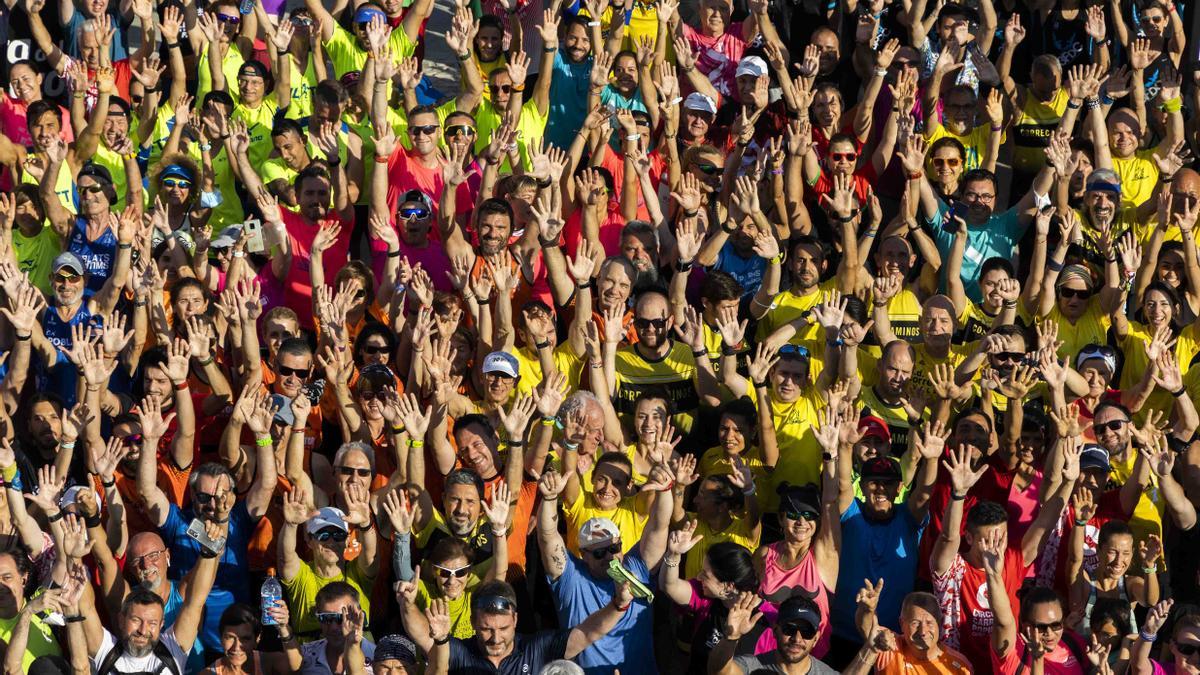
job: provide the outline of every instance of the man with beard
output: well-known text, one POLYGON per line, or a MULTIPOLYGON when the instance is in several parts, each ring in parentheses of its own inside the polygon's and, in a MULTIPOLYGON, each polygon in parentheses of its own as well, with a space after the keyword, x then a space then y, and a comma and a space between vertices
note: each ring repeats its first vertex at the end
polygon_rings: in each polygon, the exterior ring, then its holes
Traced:
MULTIPOLYGON (((497 269, 505 277, 512 276, 512 287, 504 291, 493 289, 493 298, 476 298, 481 303, 490 301, 502 292, 514 293, 519 280, 531 286, 532 280, 542 268, 540 257, 535 253, 532 260, 525 258, 526 264, 522 265, 510 250, 509 245, 513 231, 514 215, 513 208, 506 200, 495 198, 486 199, 476 207, 472 215, 478 246, 472 246, 467 239, 467 232, 455 220, 457 208, 453 194, 465 176, 462 172, 447 170, 446 175, 446 190, 442 193, 437 216, 446 254, 450 260, 463 259, 472 279, 478 279, 485 269, 493 279, 497 279, 497 269)), ((513 246, 520 246, 520 239, 513 246)))
POLYGON ((103 675, 114 673, 158 673, 166 671, 174 675, 184 672, 186 656, 197 639, 206 605, 217 572, 218 560, 224 555, 228 526, 211 521, 205 523, 205 534, 215 542, 215 551, 202 550, 187 595, 171 627, 164 630, 165 622, 164 600, 158 592, 145 588, 135 588, 123 601, 116 621, 118 634, 114 635, 102 626, 92 594, 85 593, 79 608, 84 621, 93 672, 103 675))
POLYGON ((942 610, 936 598, 930 593, 914 592, 906 596, 901 607, 900 631, 898 637, 886 628, 878 624, 875 609, 879 590, 870 580, 859 593, 857 619, 860 629, 866 640, 855 661, 842 671, 844 675, 870 675, 873 666, 878 673, 912 672, 934 672, 949 675, 968 675, 973 672, 969 663, 963 655, 943 643, 941 634, 942 610))
MULTIPOLYGON (((673 505, 669 472, 662 466, 655 467, 645 489, 653 491, 651 512, 638 536, 601 515, 590 517, 576 530, 580 507, 569 498, 565 506, 569 530, 578 533, 571 553, 558 530, 559 497, 572 483, 578 495, 578 482, 571 467, 563 466, 569 477, 550 471, 543 473, 539 486, 542 501, 537 523, 539 545, 561 626, 580 625, 611 602, 617 602, 623 590, 609 575, 610 562, 617 561, 643 584, 650 585, 650 573, 664 556, 673 505)), ((603 637, 578 655, 578 664, 592 671, 617 666, 632 673, 654 672, 653 621, 649 603, 640 602, 630 607, 603 637)), ((581 510, 598 514, 611 511, 613 499, 606 493, 617 492, 618 482, 625 491, 633 486, 628 466, 605 461, 603 455, 595 468, 595 494, 587 500, 594 506, 581 510)), ((669 564, 679 565, 677 555, 669 564)), ((625 500, 617 493, 617 500, 625 500)))
POLYGON ((302 675, 332 675, 336 673, 362 674, 371 672, 370 663, 375 655, 375 645, 364 637, 363 631, 366 620, 366 613, 360 605, 360 594, 354 587, 343 581, 334 581, 322 587, 315 597, 315 612, 320 628, 320 638, 301 646, 302 665, 298 673, 302 675))
MULTIPOLYGON (((760 318, 756 331, 756 339, 760 342, 784 325, 809 314, 814 307, 825 299, 832 290, 839 290, 844 293, 852 293, 857 260, 851 261, 851 256, 843 255, 835 278, 821 281, 827 270, 827 252, 821 241, 809 235, 802 235, 791 240, 787 263, 791 287, 774 296, 766 308, 756 301, 751 305, 751 314, 760 318)), ((820 328, 814 321, 805 332, 796 336, 802 339, 814 339, 820 328)))
MULTIPOLYGON (((887 454, 898 457, 907 451, 909 434, 914 421, 910 414, 911 407, 908 395, 908 385, 912 378, 915 361, 915 351, 912 345, 902 340, 894 340, 883 347, 881 355, 875 364, 874 383, 861 389, 860 398, 864 415, 877 417, 885 424, 890 440, 890 450, 887 454)), ((921 416, 925 411, 911 411, 921 416)))
POLYGON ((368 27, 374 23, 385 24, 390 27, 385 45, 395 59, 406 59, 415 53, 423 24, 430 15, 434 5, 433 0, 418 0, 408 7, 400 0, 382 0, 378 2, 367 2, 357 6, 353 14, 353 34, 342 27, 319 0, 306 0, 305 5, 314 20, 319 24, 320 36, 327 54, 334 67, 333 77, 340 78, 348 73, 363 70, 371 50, 368 27))
POLYGON ((810 654, 817 642, 822 618, 820 610, 815 601, 801 595, 794 595, 779 605, 777 618, 772 628, 776 645, 774 650, 767 653, 735 656, 734 650, 740 640, 756 626, 761 618, 757 609, 760 600, 752 594, 744 593, 728 611, 723 632, 724 638, 713 647, 708 659, 708 672, 719 675, 748 675, 767 672, 812 675, 833 675, 838 672, 810 654))

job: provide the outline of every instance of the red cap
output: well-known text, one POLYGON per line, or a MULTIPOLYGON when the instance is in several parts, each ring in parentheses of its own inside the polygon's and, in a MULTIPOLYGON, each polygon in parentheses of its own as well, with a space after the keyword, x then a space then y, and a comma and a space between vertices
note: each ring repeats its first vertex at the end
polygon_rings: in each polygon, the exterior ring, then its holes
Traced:
POLYGON ((879 438, 888 443, 891 443, 891 433, 889 428, 883 420, 874 416, 865 416, 859 420, 858 429, 863 432, 863 438, 873 436, 879 438))

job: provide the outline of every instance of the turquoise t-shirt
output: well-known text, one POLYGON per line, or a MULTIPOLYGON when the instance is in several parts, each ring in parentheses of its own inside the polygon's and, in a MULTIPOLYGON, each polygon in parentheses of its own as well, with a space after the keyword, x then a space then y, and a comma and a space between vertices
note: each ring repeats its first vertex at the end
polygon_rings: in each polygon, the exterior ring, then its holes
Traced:
MULTIPOLYGON (((1012 258, 1016 246, 1028 225, 1020 222, 1017 208, 1013 207, 1001 213, 994 213, 983 226, 969 225, 967 245, 963 255, 960 275, 968 298, 974 302, 982 302, 982 296, 978 281, 983 262, 992 257, 1012 258)), ((954 240, 954 234, 943 229, 943 224, 951 208, 939 199, 938 214, 929 222, 937 247, 944 260, 948 256, 954 240)), ((944 278, 941 285, 944 291, 945 285, 944 278)))

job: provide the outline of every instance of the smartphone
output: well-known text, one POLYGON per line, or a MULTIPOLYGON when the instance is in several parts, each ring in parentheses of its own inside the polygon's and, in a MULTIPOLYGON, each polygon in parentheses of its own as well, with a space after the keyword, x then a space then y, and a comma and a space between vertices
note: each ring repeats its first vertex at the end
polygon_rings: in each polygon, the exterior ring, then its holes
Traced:
POLYGON ((957 233, 958 229, 957 218, 966 218, 967 206, 960 201, 952 201, 950 209, 942 221, 942 230, 952 234, 957 233))
POLYGON ((192 520, 186 532, 187 535, 198 542, 200 546, 206 550, 209 554, 216 555, 222 551, 224 546, 225 540, 224 538, 213 539, 209 537, 204 527, 204 522, 197 518, 192 520))
POLYGON ((251 219, 242 224, 247 235, 246 251, 255 253, 265 251, 266 249, 263 230, 261 221, 257 219, 251 219))
POLYGON ((646 599, 648 603, 652 603, 654 596, 653 592, 622 565, 617 559, 609 561, 608 576, 617 584, 624 582, 628 583, 634 598, 642 599, 646 599))

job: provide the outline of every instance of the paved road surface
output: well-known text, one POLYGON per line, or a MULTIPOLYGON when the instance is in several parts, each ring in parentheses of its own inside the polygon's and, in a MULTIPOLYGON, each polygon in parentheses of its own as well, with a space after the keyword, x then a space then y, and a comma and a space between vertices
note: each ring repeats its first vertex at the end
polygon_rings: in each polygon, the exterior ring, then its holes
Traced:
POLYGON ((452 0, 435 0, 433 13, 426 27, 426 47, 423 64, 423 73, 431 79, 438 90, 446 96, 456 95, 458 91, 458 81, 457 58, 446 45, 445 34, 449 29, 455 5, 452 0))

